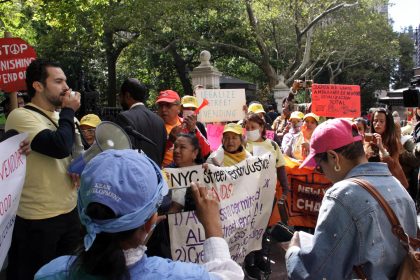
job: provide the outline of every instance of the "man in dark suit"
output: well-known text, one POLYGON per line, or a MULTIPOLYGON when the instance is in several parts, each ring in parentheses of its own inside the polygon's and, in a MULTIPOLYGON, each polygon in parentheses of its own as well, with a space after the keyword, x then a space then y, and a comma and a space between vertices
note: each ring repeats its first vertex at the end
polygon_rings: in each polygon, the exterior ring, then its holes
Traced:
POLYGON ((119 96, 120 103, 124 111, 117 116, 116 123, 122 127, 127 132, 131 139, 134 149, 140 149, 160 167, 162 164, 167 136, 163 120, 157 115, 144 106, 144 102, 148 91, 145 85, 141 84, 136 78, 129 78, 123 82, 119 96))

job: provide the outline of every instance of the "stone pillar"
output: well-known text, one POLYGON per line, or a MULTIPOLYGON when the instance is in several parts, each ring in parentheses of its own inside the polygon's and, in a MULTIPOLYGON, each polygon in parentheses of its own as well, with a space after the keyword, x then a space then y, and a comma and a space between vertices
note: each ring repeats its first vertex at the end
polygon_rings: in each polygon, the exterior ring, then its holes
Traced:
POLYGON ((209 51, 204 50, 200 54, 200 62, 201 62, 199 66, 194 68, 190 74, 192 78, 192 84, 194 89, 198 85, 203 85, 207 89, 220 89, 220 77, 222 73, 218 71, 215 67, 211 65, 210 61, 211 55, 209 51))
POLYGON ((277 105, 277 109, 279 113, 280 112, 282 111, 282 103, 284 99, 288 97, 290 90, 290 89, 284 82, 284 76, 280 75, 278 84, 273 88, 274 94, 274 98, 277 105))

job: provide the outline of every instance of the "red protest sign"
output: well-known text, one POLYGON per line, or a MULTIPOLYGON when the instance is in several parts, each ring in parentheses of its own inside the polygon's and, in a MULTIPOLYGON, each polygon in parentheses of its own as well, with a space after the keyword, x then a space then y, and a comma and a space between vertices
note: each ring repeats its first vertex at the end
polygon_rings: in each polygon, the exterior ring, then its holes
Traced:
POLYGON ((32 60, 36 59, 36 53, 34 49, 22 39, 18 38, 0 38, 0 89, 6 92, 12 92, 22 90, 26 90, 25 77, 26 79, 26 69, 32 60))
POLYGON ((332 117, 346 117, 353 118, 361 116, 360 107, 360 86, 356 85, 321 84, 312 84, 312 112, 319 116, 332 117))

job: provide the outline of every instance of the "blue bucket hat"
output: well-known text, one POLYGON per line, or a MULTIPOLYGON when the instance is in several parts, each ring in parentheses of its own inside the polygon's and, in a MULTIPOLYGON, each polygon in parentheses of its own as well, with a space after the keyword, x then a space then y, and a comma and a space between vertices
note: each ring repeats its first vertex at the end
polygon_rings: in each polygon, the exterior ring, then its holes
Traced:
POLYGON ((78 194, 78 210, 81 222, 86 227, 87 233, 84 239, 85 250, 89 249, 93 243, 98 233, 103 232, 113 233, 125 231, 137 228, 145 224, 157 210, 168 190, 167 185, 158 166, 144 154, 131 149, 121 150, 115 150, 111 149, 103 152, 94 157, 86 166, 81 176, 81 184, 78 194), (93 220, 86 213, 87 206, 93 202, 100 203, 112 209, 117 218, 105 220, 93 220))

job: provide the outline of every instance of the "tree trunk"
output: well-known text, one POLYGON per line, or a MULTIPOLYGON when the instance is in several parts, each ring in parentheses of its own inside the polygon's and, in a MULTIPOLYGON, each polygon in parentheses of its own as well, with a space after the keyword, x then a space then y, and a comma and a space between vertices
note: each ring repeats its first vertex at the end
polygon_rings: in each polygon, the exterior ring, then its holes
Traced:
POLYGON ((116 65, 117 57, 119 56, 116 56, 113 48, 113 33, 111 32, 105 32, 104 37, 104 41, 106 54, 106 58, 108 71, 107 75, 108 85, 106 94, 107 98, 107 105, 111 107, 115 107, 116 105, 116 94, 115 94, 117 90, 116 87, 116 65))
POLYGON ((270 90, 271 90, 276 86, 279 81, 278 75, 277 75, 276 71, 269 61, 263 61, 260 67, 265 74, 268 80, 268 85, 270 90))
POLYGON ((186 61, 177 53, 176 48, 176 43, 169 48, 169 51, 172 56, 174 60, 174 65, 175 65, 178 76, 182 84, 184 92, 184 94, 188 95, 192 95, 193 93, 192 86, 190 80, 188 76, 188 69, 186 61))
POLYGON ((107 102, 108 106, 112 107, 116 107, 116 94, 117 90, 116 83, 116 62, 117 58, 112 54, 107 54, 107 66, 108 70, 107 77, 108 81, 107 96, 107 102))

